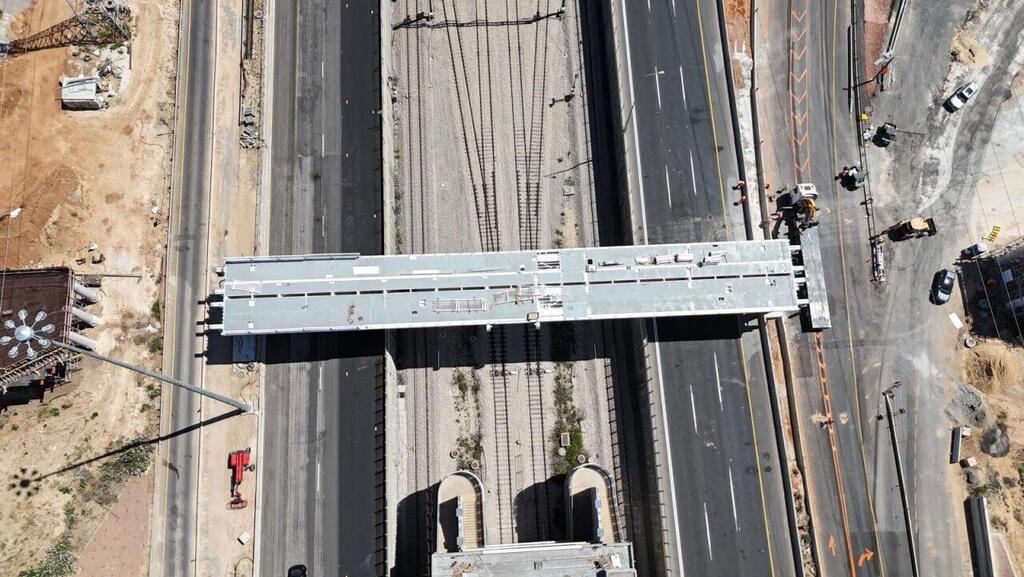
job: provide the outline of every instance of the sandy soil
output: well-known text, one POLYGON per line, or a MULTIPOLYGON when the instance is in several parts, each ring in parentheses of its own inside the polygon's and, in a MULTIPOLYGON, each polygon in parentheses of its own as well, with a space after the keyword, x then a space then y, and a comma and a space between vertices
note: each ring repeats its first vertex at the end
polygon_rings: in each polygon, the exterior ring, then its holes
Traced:
MULTIPOLYGON (((155 368, 160 355, 148 352, 149 342, 158 334, 159 320, 152 306, 159 296, 165 230, 162 210, 169 188, 169 157, 177 36, 177 6, 172 0, 129 0, 135 16, 136 38, 131 47, 131 88, 111 99, 107 111, 69 112, 60 110, 57 77, 78 72, 91 52, 57 49, 15 56, 0 64, 0 164, 0 212, 21 206, 20 217, 0 223, 0 267, 20 268, 59 264, 72 265, 79 273, 129 273, 140 278, 108 279, 103 284, 104 301, 92 311, 102 316, 105 323, 87 334, 98 342, 100 352, 155 368), (96 243, 106 260, 99 264, 75 264, 89 243, 96 243)), ((102 549, 123 542, 134 549, 119 556, 127 559, 146 553, 148 532, 141 531, 138 539, 124 540, 121 532, 96 530, 108 511, 77 496, 83 471, 95 471, 104 460, 103 455, 132 437, 151 436, 158 419, 154 385, 125 371, 90 361, 64 386, 39 403, 13 407, 0 416, 0 474, 7 492, 0 503, 0 574, 31 566, 65 528, 63 506, 74 501, 79 518, 72 535, 76 544, 102 549)), ((38 0, 12 20, 12 39, 42 30, 70 15, 65 0, 38 0)), ((130 493, 125 497, 148 503, 149 497, 130 493)), ((148 505, 135 509, 148 518, 148 505)))
POLYGON ((733 56, 732 66, 734 81, 738 88, 744 86, 747 82, 742 63, 736 61, 735 54, 740 53, 751 57, 751 46, 749 33, 750 29, 750 0, 726 0, 725 6, 726 10, 726 25, 729 42, 729 51, 733 56))
MULTIPOLYGON (((862 49, 862 56, 865 68, 864 73, 866 78, 872 77, 878 72, 878 68, 874 63, 883 50, 888 34, 888 22, 893 6, 893 0, 866 0, 864 7, 864 27, 862 49)), ((876 88, 875 84, 868 84, 866 88, 870 96, 874 95, 876 88)))

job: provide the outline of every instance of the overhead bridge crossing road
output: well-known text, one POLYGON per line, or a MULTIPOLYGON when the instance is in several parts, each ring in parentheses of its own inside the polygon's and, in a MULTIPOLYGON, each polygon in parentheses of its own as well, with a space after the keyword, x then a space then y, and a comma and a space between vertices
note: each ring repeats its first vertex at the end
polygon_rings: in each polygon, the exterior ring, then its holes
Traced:
POLYGON ((215 326, 225 335, 243 335, 477 325, 492 325, 647 317, 769 313, 795 311, 804 303, 798 295, 804 281, 801 267, 794 265, 794 248, 786 240, 767 240, 479 253, 366 256, 352 254, 248 257, 229 259, 218 272, 224 276, 216 305, 223 308, 223 323, 215 326))

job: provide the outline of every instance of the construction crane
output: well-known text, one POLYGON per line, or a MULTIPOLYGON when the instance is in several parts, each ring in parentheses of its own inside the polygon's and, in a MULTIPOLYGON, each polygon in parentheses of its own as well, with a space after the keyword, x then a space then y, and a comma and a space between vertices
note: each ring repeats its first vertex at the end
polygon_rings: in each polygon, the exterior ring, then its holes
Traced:
POLYGON ((72 5, 75 15, 42 31, 24 38, 14 40, 8 43, 0 43, 0 57, 59 47, 92 45, 115 44, 127 42, 130 38, 130 9, 119 0, 86 0, 76 8, 72 5))

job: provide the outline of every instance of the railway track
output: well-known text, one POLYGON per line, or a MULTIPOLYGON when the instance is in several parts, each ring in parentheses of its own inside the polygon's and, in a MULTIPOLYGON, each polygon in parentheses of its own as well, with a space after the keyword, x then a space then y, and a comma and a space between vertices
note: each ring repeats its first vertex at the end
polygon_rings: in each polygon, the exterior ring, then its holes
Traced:
MULTIPOLYGON (((483 251, 497 251, 503 247, 497 171, 503 160, 514 162, 518 244, 521 249, 540 249, 542 242, 542 170, 546 111, 548 24, 553 18, 520 19, 525 2, 504 1, 505 22, 521 21, 516 27, 479 25, 501 17, 501 4, 493 0, 476 0, 474 9, 466 10, 467 2, 432 2, 424 8, 422 0, 406 0, 406 13, 411 15, 439 9, 446 25, 444 31, 457 106, 455 131, 462 139, 461 147, 473 199, 480 246, 483 251), (508 51, 509 92, 500 94, 495 85, 505 72, 493 63, 503 43, 508 51), (507 114, 509 106, 512 119, 512 136, 497 132, 496 116, 507 114)), ((498 542, 512 543, 533 538, 544 540, 555 538, 548 482, 551 472, 550 440, 545 408, 542 356, 542 333, 530 327, 521 335, 497 326, 488 334, 490 381, 493 409, 494 454, 488 455, 485 482, 496 490, 498 542), (518 376, 509 361, 511 345, 523 348, 525 392, 514 387, 518 376), (528 410, 528 436, 519 439, 514 433, 513 416, 525 406, 528 410), (523 485, 530 483, 532 493, 523 501, 516 500, 523 485), (534 512, 517 511, 520 502, 532 502, 534 512)), ((409 103, 409 113, 416 115, 406 146, 418 157, 407 169, 410 186, 427 181, 425 125, 431 113, 420 92, 430 65, 417 48, 414 34, 442 34, 441 29, 425 27, 407 33, 406 63, 416 62, 417 71, 407 78, 417 83, 415 100, 409 103)), ((425 490, 419 503, 424 514, 422 534, 418 538, 427 552, 432 552, 435 532, 431 491, 425 490)), ((418 247, 426 248, 426 195, 420 195, 418 247)), ((416 466, 416 488, 429 487, 432 482, 428 462, 416 466)), ((550 15, 551 0, 539 0, 530 6, 537 15, 550 15)), ((426 424, 416 432, 429 435, 426 424)))
POLYGON ((512 449, 512 442, 510 437, 508 399, 509 371, 504 361, 507 343, 505 329, 498 327, 489 332, 489 340, 491 359, 491 382, 494 422, 495 452, 498 515, 500 543, 513 543, 515 539, 515 511, 513 490, 512 449))
POLYGON ((536 529, 535 538, 540 541, 551 540, 552 527, 551 508, 547 482, 549 478, 548 471, 547 430, 545 425, 543 383, 543 371, 540 360, 540 331, 527 327, 524 332, 524 342, 526 371, 528 409, 533 482, 533 494, 536 529))

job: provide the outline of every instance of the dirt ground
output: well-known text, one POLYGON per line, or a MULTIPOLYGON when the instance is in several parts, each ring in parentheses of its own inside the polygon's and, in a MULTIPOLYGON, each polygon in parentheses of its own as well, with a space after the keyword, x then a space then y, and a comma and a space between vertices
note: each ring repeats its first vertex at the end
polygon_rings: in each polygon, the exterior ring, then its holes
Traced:
MULTIPOLYGON (((159 368, 159 304, 162 257, 166 235, 164 209, 168 196, 178 9, 173 0, 128 0, 134 14, 135 39, 123 53, 132 64, 123 77, 134 79, 102 111, 74 112, 60 110, 58 76, 87 70, 98 61, 95 51, 54 49, 10 57, 0 64, 0 166, 0 213, 21 207, 20 216, 0 222, 0 269, 65 264, 82 273, 131 274, 139 278, 107 278, 103 284, 104 301, 90 309, 105 321, 87 334, 99 343, 98 351, 124 360, 159 368), (76 264, 75 259, 103 254, 103 263, 76 264), (87 254, 84 247, 96 243, 98 251, 87 254)), ((151 483, 134 481, 125 495, 132 503, 133 517, 117 513, 120 505, 94 493, 84 494, 105 463, 116 461, 125 452, 117 452, 130 438, 151 437, 156 428, 159 390, 154 384, 118 368, 88 360, 70 382, 47 395, 43 402, 11 407, 0 415, 0 473, 6 498, 0 500, 0 574, 9 575, 39 564, 47 548, 67 530, 74 547, 81 550, 83 570, 90 574, 137 575, 142 570, 100 568, 97 552, 128 545, 118 556, 122 561, 145 556, 149 531, 132 529, 138 538, 125 541, 123 530, 96 531, 98 526, 141 527, 140 522, 148 523, 151 483)), ((10 38, 18 38, 44 29, 71 15, 65 0, 36 0, 26 11, 11 16, 10 38)))
MULTIPOLYGON (((893 8, 893 0, 867 0, 864 5, 864 24, 863 53, 865 78, 873 77, 878 71, 878 67, 874 63, 883 50, 888 34, 889 18, 893 8)), ((868 84, 867 88, 869 95, 873 96, 876 89, 875 84, 868 84)))

